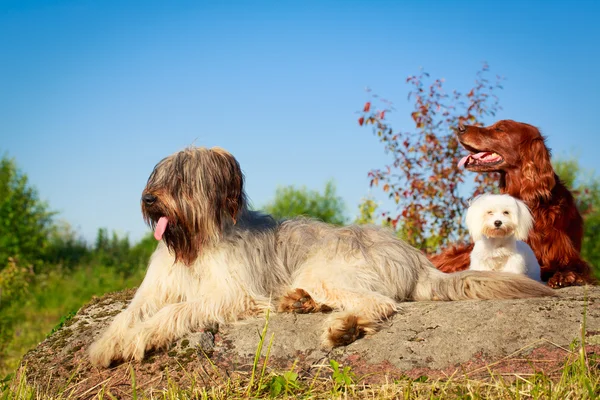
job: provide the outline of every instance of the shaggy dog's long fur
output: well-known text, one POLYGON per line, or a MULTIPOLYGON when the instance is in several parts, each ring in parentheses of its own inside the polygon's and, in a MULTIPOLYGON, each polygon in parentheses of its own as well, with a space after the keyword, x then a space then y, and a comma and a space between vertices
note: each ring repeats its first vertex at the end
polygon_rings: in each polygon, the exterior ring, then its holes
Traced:
MULTIPOLYGON (((545 139, 535 126, 510 120, 501 120, 488 127, 460 126, 457 132, 458 141, 471 153, 458 164, 472 171, 485 173, 496 172, 500 175, 499 187, 502 193, 508 194, 525 202, 533 214, 535 227, 530 231, 527 242, 533 250, 541 267, 541 278, 554 288, 595 282, 590 266, 582 258, 580 254, 583 231, 583 221, 572 194, 553 170, 550 151, 545 144, 545 139)), ((450 247, 437 255, 432 256, 431 260, 436 267, 445 272, 454 272, 468 269, 473 245, 459 245, 450 247)))
POLYGON ((106 367, 114 360, 142 359, 147 349, 164 347, 187 333, 217 323, 225 323, 260 314, 273 307, 272 300, 277 300, 279 311, 307 312, 333 310, 324 326, 324 344, 328 346, 348 344, 362 335, 374 333, 381 322, 399 310, 399 302, 410 300, 502 299, 546 296, 554 294, 547 287, 525 277, 510 274, 470 271, 447 275, 434 268, 424 255, 382 228, 353 226, 337 227, 307 219, 295 219, 279 223, 269 216, 248 209, 243 186, 243 175, 236 159, 223 149, 189 148, 159 161, 150 176, 142 196, 142 211, 147 222, 155 228, 155 237, 161 240, 151 259, 146 276, 129 306, 115 318, 109 327, 91 346, 89 353, 93 365, 106 367))
POLYGON ((471 256, 470 270, 508 272, 526 275, 535 280, 540 281, 540 268, 534 253, 528 245, 523 241, 527 239, 529 231, 533 225, 533 219, 529 210, 523 202, 508 195, 484 194, 473 200, 467 212, 466 221, 474 246, 471 256))

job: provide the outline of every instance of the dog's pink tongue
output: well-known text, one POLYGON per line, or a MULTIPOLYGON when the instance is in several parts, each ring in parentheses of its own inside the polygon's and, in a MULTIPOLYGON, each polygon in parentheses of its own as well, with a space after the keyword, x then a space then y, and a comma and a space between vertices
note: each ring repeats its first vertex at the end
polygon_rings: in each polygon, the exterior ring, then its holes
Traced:
POLYGON ((463 166, 465 164, 471 159, 480 160, 484 160, 489 156, 493 154, 494 153, 486 152, 478 152, 480 153, 470 154, 464 157, 459 161, 458 166, 459 168, 463 166))
POLYGON ((158 221, 155 228, 154 236, 156 240, 160 241, 166 229, 168 223, 168 219, 167 218, 163 216, 158 221))
POLYGON ((458 166, 458 168, 462 167, 468 160, 471 156, 472 155, 468 155, 464 157, 459 161, 458 166))

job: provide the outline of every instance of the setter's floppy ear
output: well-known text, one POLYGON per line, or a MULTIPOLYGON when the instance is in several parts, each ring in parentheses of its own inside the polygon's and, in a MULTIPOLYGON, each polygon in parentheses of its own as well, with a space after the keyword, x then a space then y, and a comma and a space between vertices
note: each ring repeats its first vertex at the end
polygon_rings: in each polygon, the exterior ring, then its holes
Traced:
POLYGON ((548 149, 545 145, 543 137, 538 137, 522 144, 520 149, 522 163, 521 168, 521 175, 522 173, 520 196, 525 202, 540 201, 548 201, 551 197, 551 191, 555 185, 555 174, 551 164, 550 153, 548 149))
MULTIPOLYGON (((229 214, 235 223, 239 213, 245 205, 245 198, 243 184, 244 178, 238 161, 228 152, 222 148, 214 147, 209 151, 214 170, 211 171, 212 185, 210 189, 213 193, 216 209, 225 209, 229 214)), ((220 215, 214 216, 220 221, 220 215)))

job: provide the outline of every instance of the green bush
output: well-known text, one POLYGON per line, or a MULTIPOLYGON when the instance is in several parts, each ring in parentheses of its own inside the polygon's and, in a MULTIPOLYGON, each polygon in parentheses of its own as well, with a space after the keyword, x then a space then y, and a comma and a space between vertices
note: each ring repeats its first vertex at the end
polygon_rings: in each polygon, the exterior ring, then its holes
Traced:
POLYGON ((36 190, 29 184, 27 176, 18 169, 15 161, 4 156, 0 161, 0 268, 7 264, 9 257, 15 257, 25 263, 33 263, 36 267, 40 265, 48 246, 48 238, 52 225, 52 217, 54 213, 49 211, 46 203, 40 200, 36 190))
POLYGON ((59 265, 70 270, 77 266, 86 264, 90 262, 91 254, 91 250, 83 237, 74 230, 67 222, 61 221, 53 226, 49 235, 49 242, 44 259, 45 263, 51 265, 59 265))
POLYGON ((0 354, 3 354, 9 341, 12 339, 15 325, 18 323, 18 318, 11 312, 5 312, 15 305, 22 301, 27 293, 32 274, 28 269, 17 264, 16 260, 10 257, 7 264, 0 272, 0 354))
POLYGON ((139 242, 132 247, 127 236, 121 237, 114 232, 109 236, 108 231, 102 227, 98 232, 94 248, 89 252, 88 264, 90 264, 113 268, 117 271, 128 276, 144 270, 147 266, 150 257, 157 245, 157 243, 152 234, 148 234, 139 242))
POLYGON ((276 218, 281 219, 291 218, 299 216, 311 217, 329 223, 336 225, 342 225, 346 222, 344 201, 336 193, 335 184, 331 181, 326 183, 323 195, 317 191, 310 191, 304 187, 299 189, 293 186, 281 187, 276 190, 275 199, 264 207, 264 210, 276 218))
POLYGON ((576 159, 555 159, 552 163, 557 174, 568 188, 573 191, 578 207, 584 219, 584 229, 581 253, 583 257, 592 265, 596 276, 600 277, 600 178, 592 171, 586 171, 582 169, 576 159))

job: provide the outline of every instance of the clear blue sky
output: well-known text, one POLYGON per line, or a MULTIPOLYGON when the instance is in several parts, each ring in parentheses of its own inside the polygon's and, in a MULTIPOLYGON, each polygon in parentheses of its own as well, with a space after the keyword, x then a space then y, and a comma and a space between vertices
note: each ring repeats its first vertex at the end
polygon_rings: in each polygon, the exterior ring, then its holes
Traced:
MULTIPOLYGON (((139 198, 149 173, 160 158, 191 144, 225 147, 238 158, 246 175, 248 194, 256 207, 270 201, 278 185, 296 184, 320 190, 328 179, 334 179, 352 217, 361 198, 369 193, 367 171, 386 165, 385 153, 369 128, 359 128, 356 113, 368 97, 365 86, 394 102, 401 118, 394 128, 409 129, 406 77, 423 67, 435 77, 445 77, 448 89, 468 89, 483 61, 489 62, 493 72, 507 77, 499 98, 504 109, 498 117, 525 121, 540 127, 557 155, 576 155, 584 168, 600 170, 598 112, 600 87, 600 1, 239 1, 0 1, 0 152, 13 156, 46 201, 89 240, 101 226, 138 240, 146 231, 139 208, 139 198)), ((375 198, 385 198, 379 191, 372 191, 375 198)))

